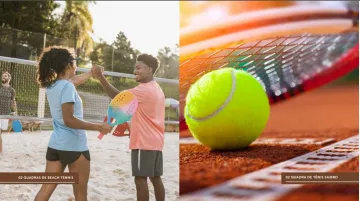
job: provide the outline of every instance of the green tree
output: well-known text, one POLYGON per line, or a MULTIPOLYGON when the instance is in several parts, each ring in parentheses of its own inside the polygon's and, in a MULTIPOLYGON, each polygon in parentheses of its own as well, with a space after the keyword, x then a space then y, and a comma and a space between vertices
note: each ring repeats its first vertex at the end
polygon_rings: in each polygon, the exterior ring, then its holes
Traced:
POLYGON ((56 31, 59 24, 53 12, 60 5, 52 1, 40 1, 36 2, 26 1, 2 1, 0 4, 0 25, 2 28, 2 32, 0 35, 1 41, 7 41, 6 45, 3 43, 0 45, 4 48, 11 49, 10 55, 8 56, 28 59, 26 54, 18 54, 18 51, 26 48, 36 52, 39 56, 43 47, 43 35, 44 33, 52 35, 57 35, 56 31), (33 34, 28 32, 32 32, 43 33, 41 34, 33 34), (5 28, 11 28, 11 30, 6 30, 5 28), (18 31, 20 30, 27 30, 25 31, 18 31))
POLYGON ((113 45, 115 49, 114 54, 114 60, 113 71, 118 72, 129 73, 129 74, 133 73, 134 66, 136 61, 136 57, 135 50, 131 47, 131 43, 122 31, 117 36, 115 41, 114 41, 113 45))
POLYGON ((160 77, 171 79, 176 79, 178 78, 179 64, 179 57, 177 52, 178 46, 177 44, 174 49, 172 51, 170 47, 165 47, 159 50, 157 56, 160 62, 160 65, 158 70, 155 75, 155 76, 160 77))
POLYGON ((169 62, 171 58, 171 51, 170 47, 164 47, 164 48, 159 50, 158 52, 158 56, 157 56, 160 62, 160 64, 159 68, 156 73, 156 76, 165 77, 165 71, 168 67, 169 69, 169 62))
POLYGON ((100 41, 97 45, 96 43, 94 49, 91 53, 90 56, 90 60, 94 63, 98 64, 104 67, 106 71, 111 71, 112 53, 112 49, 113 47, 109 45, 104 41, 100 41))
POLYGON ((94 47, 94 51, 90 55, 90 60, 95 63, 104 66, 105 70, 110 71, 131 74, 133 73, 133 69, 136 61, 136 56, 141 53, 137 50, 131 47, 131 43, 123 32, 119 32, 114 42, 110 45, 103 41, 102 41, 94 47))
POLYGON ((61 18, 61 24, 60 29, 64 37, 74 40, 74 46, 77 55, 81 57, 85 57, 92 51, 93 45, 93 41, 89 33, 93 33, 92 24, 93 26, 93 20, 90 12, 88 8, 88 4, 94 1, 78 1, 66 0, 66 5, 65 9, 61 18))

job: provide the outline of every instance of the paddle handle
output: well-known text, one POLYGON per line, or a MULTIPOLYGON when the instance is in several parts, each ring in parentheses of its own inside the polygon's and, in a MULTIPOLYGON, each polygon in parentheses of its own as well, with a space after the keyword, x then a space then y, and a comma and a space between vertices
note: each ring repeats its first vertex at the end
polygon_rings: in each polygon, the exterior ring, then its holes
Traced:
MULTIPOLYGON (((99 133, 97 137, 100 141, 104 136, 104 134, 100 133, 99 133)), ((107 121, 109 124, 111 119, 112 121, 111 117, 109 121, 108 117, 105 117, 104 121, 105 123, 107 121)))
MULTIPOLYGON (((107 121, 110 126, 114 126, 113 127, 118 125, 118 123, 114 120, 116 119, 110 118, 110 120, 108 120, 108 117, 105 117, 104 122, 106 122, 107 121)), ((100 141, 104 136, 104 134, 100 133, 99 134, 97 137, 100 141)))
POLYGON ((96 137, 100 140, 104 137, 104 134, 101 133, 96 137))

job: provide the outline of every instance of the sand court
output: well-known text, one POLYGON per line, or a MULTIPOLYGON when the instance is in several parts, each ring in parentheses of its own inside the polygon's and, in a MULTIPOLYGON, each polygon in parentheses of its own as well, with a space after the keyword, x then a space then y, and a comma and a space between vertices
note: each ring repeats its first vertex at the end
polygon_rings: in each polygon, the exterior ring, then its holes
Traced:
MULTIPOLYGON (((98 132, 88 132, 88 141, 91 157, 91 171, 88 186, 88 201, 131 201, 136 200, 136 189, 133 178, 131 174, 131 157, 128 147, 129 141, 129 137, 123 137, 105 136, 101 141, 97 139, 98 132)), ((45 155, 51 131, 31 132, 26 131, 22 133, 2 133, 3 145, 3 152, 0 156, 0 172, 44 172, 46 160, 45 155)), ((163 152, 164 162, 164 174, 162 178, 165 187, 166 195, 166 200, 174 201, 179 199, 179 133, 165 133, 165 144, 163 152)), ((41 186, 40 184, 15 184, 11 185, 1 184, 0 192, 3 201, 4 200, 32 201, 41 186)), ((52 201, 75 201, 71 184, 59 184, 50 199, 52 201)), ((154 191, 151 182, 148 181, 150 193, 150 200, 155 200, 154 191)), ((69 172, 66 167, 65 172, 69 172)))

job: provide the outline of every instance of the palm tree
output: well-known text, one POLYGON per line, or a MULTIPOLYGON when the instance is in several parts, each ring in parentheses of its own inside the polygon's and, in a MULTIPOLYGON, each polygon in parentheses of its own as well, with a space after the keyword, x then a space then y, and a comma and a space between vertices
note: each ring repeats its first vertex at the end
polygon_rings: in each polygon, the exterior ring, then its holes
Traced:
POLYGON ((74 38, 74 46, 78 57, 82 52, 83 54, 82 56, 88 55, 91 51, 94 43, 89 33, 93 33, 92 24, 93 26, 93 20, 90 12, 88 8, 88 3, 94 1, 78 1, 66 0, 66 6, 62 18, 62 25, 67 27, 63 29, 68 30, 67 34, 70 38, 74 38))
POLYGON ((159 76, 164 77, 165 75, 165 69, 168 68, 169 64, 169 60, 170 60, 172 55, 171 54, 171 48, 169 47, 164 47, 164 48, 159 50, 158 52, 158 56, 157 56, 160 62, 160 64, 159 68, 156 73, 156 76, 159 76))

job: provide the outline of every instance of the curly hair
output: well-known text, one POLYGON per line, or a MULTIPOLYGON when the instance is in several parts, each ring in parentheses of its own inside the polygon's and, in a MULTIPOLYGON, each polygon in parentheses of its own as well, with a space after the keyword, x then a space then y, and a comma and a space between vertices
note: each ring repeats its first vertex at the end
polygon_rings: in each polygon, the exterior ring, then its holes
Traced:
POLYGON ((39 60, 37 71, 37 81, 41 86, 42 87, 48 87, 53 84, 56 80, 58 75, 64 73, 66 69, 75 67, 73 60, 75 59, 75 55, 73 50, 69 48, 60 46, 53 46, 45 49, 42 53, 39 60))
POLYGON ((159 60, 155 57, 149 54, 141 54, 137 57, 137 61, 141 61, 142 62, 148 66, 152 68, 153 72, 152 70, 153 74, 154 74, 159 66, 159 60))
POLYGON ((11 78, 11 74, 7 71, 3 71, 2 74, 2 75, 5 74, 10 78, 11 78))

